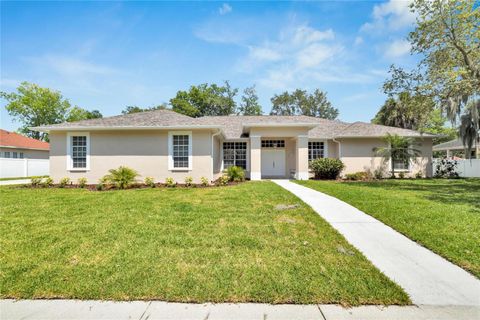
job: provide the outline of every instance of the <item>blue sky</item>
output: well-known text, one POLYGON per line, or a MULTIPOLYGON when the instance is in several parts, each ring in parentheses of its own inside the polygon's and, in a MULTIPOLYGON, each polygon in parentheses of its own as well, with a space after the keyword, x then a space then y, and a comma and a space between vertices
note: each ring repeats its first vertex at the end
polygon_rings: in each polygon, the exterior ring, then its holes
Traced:
MULTIPOLYGON (((381 87, 391 63, 407 67, 412 66, 417 59, 409 55, 409 45, 405 39, 412 27, 414 20, 406 1, 371 2, 367 1, 313 2, 131 2, 1 2, 1 90, 11 92, 23 80, 61 91, 72 104, 88 109, 98 109, 106 116, 119 114, 127 105, 150 106, 169 101, 178 90, 183 90, 194 84, 228 81, 235 87, 242 89, 255 83, 265 114, 271 110, 270 98, 273 94, 297 88, 312 90, 319 88, 328 92, 329 99, 340 111, 340 119, 346 121, 370 121, 385 99, 381 87)), ((1 127, 11 131, 18 127, 7 114, 2 100, 1 127)))

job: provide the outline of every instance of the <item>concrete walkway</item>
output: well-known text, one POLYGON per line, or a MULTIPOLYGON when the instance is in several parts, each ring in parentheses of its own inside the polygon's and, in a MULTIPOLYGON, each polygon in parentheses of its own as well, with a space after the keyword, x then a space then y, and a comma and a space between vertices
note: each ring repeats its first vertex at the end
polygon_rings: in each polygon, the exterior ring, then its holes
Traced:
POLYGON ((238 304, 196 304, 172 303, 157 301, 134 301, 130 302, 59 300, 0 300, 0 319, 4 320, 55 319, 69 320, 74 319, 111 319, 120 320, 125 319, 152 320, 159 319, 192 320, 246 319, 271 320, 278 319, 293 320, 297 319, 342 320, 360 319, 365 320, 381 319, 388 320, 410 319, 421 320, 430 319, 441 320, 445 319, 466 320, 480 319, 480 308, 468 306, 451 306, 447 307, 431 306, 408 306, 404 307, 394 306, 387 307, 373 306, 365 306, 346 309, 336 305, 275 305, 250 303, 238 304))
POLYGON ((480 281, 464 270, 411 240, 379 221, 348 204, 338 199, 287 180, 275 180, 273 181, 298 197, 311 207, 337 230, 353 245, 357 248, 379 269, 391 279, 401 286, 410 296, 414 304, 421 305, 449 305, 480 306, 480 281))
POLYGON ((29 179, 17 179, 15 180, 6 180, 0 181, 0 186, 3 185, 10 185, 23 184, 27 184, 31 182, 31 180, 29 179))

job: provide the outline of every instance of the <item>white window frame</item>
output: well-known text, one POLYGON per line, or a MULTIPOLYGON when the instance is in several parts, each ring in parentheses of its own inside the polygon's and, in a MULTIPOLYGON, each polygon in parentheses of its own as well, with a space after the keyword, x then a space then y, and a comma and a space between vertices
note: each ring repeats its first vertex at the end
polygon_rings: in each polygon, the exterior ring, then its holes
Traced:
MULTIPOLYGON (((408 168, 406 169, 395 169, 394 167, 394 172, 399 172, 397 173, 404 172, 411 172, 412 168, 412 161, 413 160, 409 159, 408 164, 408 168)), ((388 163, 388 167, 391 168, 392 166, 392 161, 393 161, 392 157, 390 157, 388 163)), ((389 142, 388 147, 391 148, 391 144, 389 142)), ((409 147, 412 147, 410 144, 409 147)))
MULTIPOLYGON (((323 152, 324 150, 324 154, 323 158, 328 158, 328 141, 324 139, 308 139, 308 142, 319 142, 323 142, 324 147, 323 152)), ((307 159, 309 154, 308 149, 308 143, 307 144, 307 159)), ((309 159, 308 161, 310 161, 309 159)))
MULTIPOLYGON (((394 168, 394 172, 410 172, 412 167, 411 159, 409 159, 408 163, 408 167, 405 169, 398 169, 394 168)), ((390 157, 390 161, 389 166, 391 169, 391 162, 393 161, 390 157)))
POLYGON ((246 160, 246 167, 245 171, 250 172, 250 156, 251 158, 250 151, 250 141, 246 140, 236 139, 231 139, 227 140, 222 140, 221 145, 220 151, 221 161, 221 171, 223 171, 225 170, 224 163, 224 158, 223 143, 226 142, 246 142, 247 151, 246 152, 247 159, 246 160))
POLYGON ((173 171, 191 171, 193 167, 193 162, 192 164, 193 159, 192 154, 192 131, 169 131, 168 134, 168 170, 173 171), (178 168, 174 167, 173 154, 173 136, 175 136, 176 135, 188 135, 189 139, 188 152, 188 167, 184 167, 178 168))
POLYGON ((68 132, 67 135, 66 143, 67 147, 67 170, 70 171, 89 171, 90 169, 90 133, 88 132, 68 132), (86 159, 86 167, 84 168, 74 168, 73 166, 72 149, 72 137, 74 136, 82 136, 86 137, 86 148, 87 152, 86 159))

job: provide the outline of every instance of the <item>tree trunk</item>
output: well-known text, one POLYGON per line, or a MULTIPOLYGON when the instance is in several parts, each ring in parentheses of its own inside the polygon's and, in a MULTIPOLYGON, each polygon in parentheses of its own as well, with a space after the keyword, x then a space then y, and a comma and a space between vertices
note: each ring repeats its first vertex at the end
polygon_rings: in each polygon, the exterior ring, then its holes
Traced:
POLYGON ((394 162, 394 160, 392 156, 391 158, 391 178, 395 179, 393 178, 395 178, 394 162))

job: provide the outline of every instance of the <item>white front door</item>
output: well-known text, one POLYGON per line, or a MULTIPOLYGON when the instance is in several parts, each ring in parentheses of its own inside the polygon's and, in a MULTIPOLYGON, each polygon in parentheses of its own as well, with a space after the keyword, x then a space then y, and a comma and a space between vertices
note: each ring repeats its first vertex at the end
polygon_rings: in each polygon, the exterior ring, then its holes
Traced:
POLYGON ((285 177, 285 149, 262 149, 261 154, 261 175, 265 177, 285 177))

